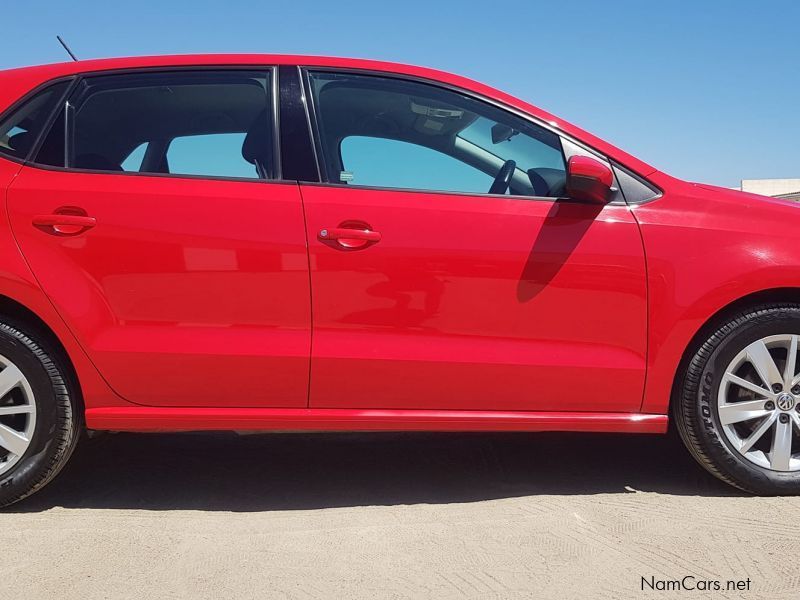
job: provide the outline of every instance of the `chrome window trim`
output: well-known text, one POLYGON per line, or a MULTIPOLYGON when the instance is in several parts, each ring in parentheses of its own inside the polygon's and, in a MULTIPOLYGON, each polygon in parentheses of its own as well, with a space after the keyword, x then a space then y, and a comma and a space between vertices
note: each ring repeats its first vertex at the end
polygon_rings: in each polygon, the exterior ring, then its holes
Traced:
POLYGON ((310 85, 308 78, 308 73, 301 66, 297 66, 298 76, 300 83, 301 96, 300 100, 304 107, 305 111, 306 120, 312 144, 312 150, 316 164, 319 182, 324 182, 327 177, 327 172, 324 178, 322 174, 323 172, 321 160, 322 152, 321 146, 318 150, 318 142, 316 117, 313 105, 313 94, 311 94, 310 85), (312 124, 312 116, 314 120, 312 124))
POLYGON ((273 141, 274 171, 275 179, 282 180, 282 161, 280 141, 279 101, 279 75, 277 65, 273 65, 269 68, 271 83, 271 97, 273 141))
POLYGON ((311 134, 311 145, 314 150, 314 157, 317 162, 317 174, 319 177, 319 183, 328 183, 328 169, 323 159, 325 155, 322 146, 322 142, 319 133, 319 124, 317 121, 317 112, 314 103, 314 94, 311 93, 311 76, 308 68, 298 66, 297 70, 300 76, 300 87, 302 90, 302 101, 306 111, 306 121, 308 124, 308 129, 311 134))

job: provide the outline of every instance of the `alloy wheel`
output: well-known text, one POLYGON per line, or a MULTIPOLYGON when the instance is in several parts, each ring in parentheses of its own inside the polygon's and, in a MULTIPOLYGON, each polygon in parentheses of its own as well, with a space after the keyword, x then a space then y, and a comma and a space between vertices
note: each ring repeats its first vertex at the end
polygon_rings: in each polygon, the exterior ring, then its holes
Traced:
POLYGON ((744 458, 763 468, 784 472, 800 471, 800 375, 798 371, 798 345, 800 335, 793 334, 767 336, 751 343, 734 357, 725 370, 718 394, 717 406, 720 423, 729 442, 744 458))
POLYGON ((17 366, 7 358, 0 354, 0 413, 0 475, 10 470, 22 458, 29 446, 36 426, 36 407, 33 391, 27 378, 17 366))

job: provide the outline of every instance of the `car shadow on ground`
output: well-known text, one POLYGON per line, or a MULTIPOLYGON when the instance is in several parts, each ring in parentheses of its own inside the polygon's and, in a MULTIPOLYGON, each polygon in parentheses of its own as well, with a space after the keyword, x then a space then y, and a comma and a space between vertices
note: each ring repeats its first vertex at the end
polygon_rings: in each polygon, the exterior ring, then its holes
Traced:
POLYGON ((676 495, 735 496, 741 493, 718 481, 697 466, 674 436, 652 436, 550 433, 349 433, 273 434, 240 437, 232 433, 200 434, 108 434, 81 444, 64 472, 40 493, 6 510, 31 513, 53 507, 119 509, 233 511, 238 512, 425 503, 454 503, 526 496, 651 492, 676 495))

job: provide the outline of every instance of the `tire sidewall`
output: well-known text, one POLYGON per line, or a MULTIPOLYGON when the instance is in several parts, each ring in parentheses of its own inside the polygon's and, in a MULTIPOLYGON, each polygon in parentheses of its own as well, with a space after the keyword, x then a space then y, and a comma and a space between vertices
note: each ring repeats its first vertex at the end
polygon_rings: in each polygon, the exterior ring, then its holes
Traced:
POLYGON ((775 471, 758 466, 747 459, 735 448, 725 433, 721 422, 717 400, 719 391, 725 371, 736 355, 753 342, 772 335, 800 334, 800 307, 768 309, 765 313, 743 318, 743 322, 734 321, 721 329, 728 331, 716 339, 712 338, 712 351, 702 368, 694 401, 695 417, 698 424, 697 433, 705 443, 707 452, 718 468, 741 483, 741 487, 765 494, 773 493, 800 492, 800 472, 785 472, 775 471))
POLYGON ((42 472, 48 470, 58 454, 62 440, 60 429, 64 427, 66 415, 60 414, 56 393, 66 394, 66 389, 59 373, 50 373, 40 358, 33 351, 41 349, 19 332, 5 324, 0 324, 0 353, 17 366, 27 379, 33 392, 33 400, 36 406, 36 424, 30 444, 20 460, 8 471, 0 475, 0 505, 5 504, 4 499, 8 496, 15 496, 23 491, 37 486, 42 476, 42 472), (59 380, 62 389, 58 390, 59 380))

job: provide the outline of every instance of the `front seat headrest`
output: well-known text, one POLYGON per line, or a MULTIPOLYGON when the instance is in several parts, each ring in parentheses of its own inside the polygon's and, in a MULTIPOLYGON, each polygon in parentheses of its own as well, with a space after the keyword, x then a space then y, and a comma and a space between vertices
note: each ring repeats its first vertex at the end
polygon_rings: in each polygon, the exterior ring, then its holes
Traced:
POLYGON ((566 174, 562 169, 544 168, 530 168, 527 173, 534 191, 538 196, 549 197, 560 197, 565 195, 566 183, 566 174))
POLYGON ((25 158, 32 147, 33 137, 28 131, 22 131, 24 132, 17 133, 8 138, 7 144, 9 148, 15 152, 18 157, 25 158))
POLYGON ((242 146, 242 155, 245 160, 255 166, 260 177, 268 179, 273 177, 272 167, 273 163, 273 131, 271 113, 267 110, 263 110, 250 126, 242 146))

